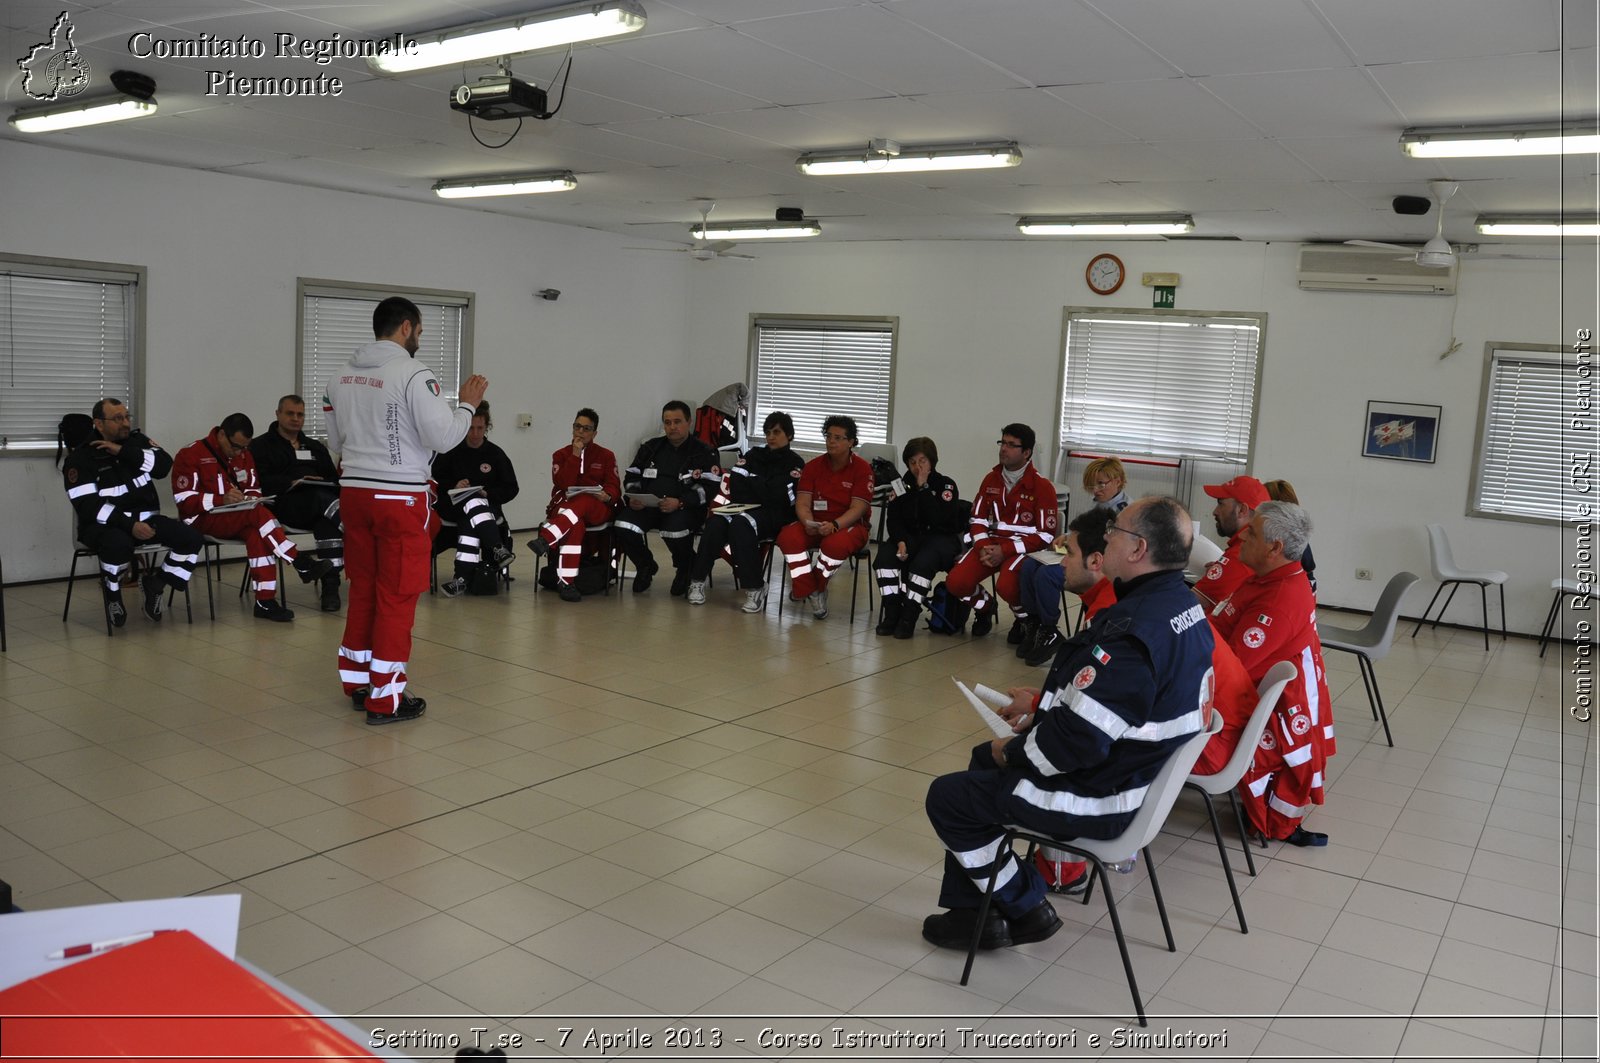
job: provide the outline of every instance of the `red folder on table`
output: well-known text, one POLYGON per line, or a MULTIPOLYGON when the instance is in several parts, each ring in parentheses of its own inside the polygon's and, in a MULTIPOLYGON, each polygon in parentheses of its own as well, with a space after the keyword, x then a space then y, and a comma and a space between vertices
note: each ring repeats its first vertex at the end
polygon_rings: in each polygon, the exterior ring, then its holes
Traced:
POLYGON ((115 1058, 146 1061, 228 1059, 371 1059, 376 1058, 285 995, 185 930, 115 949, 0 991, 0 1041, 6 1059, 115 1058))

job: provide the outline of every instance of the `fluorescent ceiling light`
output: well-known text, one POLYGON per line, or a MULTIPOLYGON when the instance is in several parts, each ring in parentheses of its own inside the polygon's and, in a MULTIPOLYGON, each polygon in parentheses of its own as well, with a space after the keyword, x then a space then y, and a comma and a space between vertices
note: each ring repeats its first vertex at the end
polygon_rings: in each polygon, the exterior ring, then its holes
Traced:
POLYGON ((720 222, 715 227, 702 222, 691 226, 691 235, 698 240, 742 240, 772 238, 791 238, 808 237, 820 235, 821 229, 819 222, 809 220, 795 221, 720 222))
POLYGON ((578 184, 570 171, 511 174, 443 180, 438 181, 433 187, 435 194, 442 198, 466 198, 547 193, 574 189, 578 184))
POLYGON ((1194 227, 1192 216, 1185 214, 1141 214, 1137 215, 1084 215, 1024 217, 1018 219, 1017 227, 1025 235, 1099 236, 1135 236, 1176 235, 1191 232, 1194 227))
POLYGON ((1587 126, 1503 127, 1472 129, 1415 129, 1406 131, 1400 142, 1404 153, 1417 158, 1494 157, 1575 154, 1592 154, 1600 150, 1600 137, 1592 123, 1587 126))
POLYGON ((153 98, 155 83, 149 76, 134 71, 118 70, 111 73, 110 80, 117 91, 114 95, 100 96, 87 99, 73 99, 37 107, 20 109, 9 117, 8 122, 21 132, 48 132, 143 117, 157 113, 158 105, 153 98))
POLYGON ((634 0, 602 0, 602 2, 574 4, 508 19, 401 36, 415 43, 414 47, 368 57, 369 66, 382 74, 401 74, 435 67, 517 55, 640 32, 646 24, 645 10, 634 0))
POLYGON ((1480 215, 1476 221, 1476 230, 1485 235, 1514 236, 1585 237, 1600 236, 1600 219, 1593 215, 1563 217, 1559 215, 1480 215))
POLYGON ((823 176, 875 173, 902 173, 999 168, 1019 165, 1023 158, 1015 142, 904 148, 892 141, 874 140, 863 150, 851 152, 807 153, 796 160, 797 169, 808 175, 823 176))

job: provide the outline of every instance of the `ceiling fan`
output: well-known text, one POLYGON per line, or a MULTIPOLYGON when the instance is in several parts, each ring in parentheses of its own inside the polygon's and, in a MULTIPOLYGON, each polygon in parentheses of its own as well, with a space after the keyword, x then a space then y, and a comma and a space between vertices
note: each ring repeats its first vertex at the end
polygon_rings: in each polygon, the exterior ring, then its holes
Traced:
POLYGON ((1404 252, 1397 260, 1411 259, 1418 267, 1448 269, 1456 263, 1456 251, 1442 236, 1444 206, 1460 188, 1458 183, 1446 180, 1430 180, 1427 185, 1437 208, 1436 235, 1419 248, 1385 242, 1355 239, 1344 241, 1346 245, 1371 247, 1404 252))
MULTIPOLYGON (((709 261, 723 258, 744 259, 756 259, 753 255, 732 252, 737 245, 734 241, 721 240, 713 242, 698 238, 690 246, 672 248, 650 247, 632 247, 626 249, 641 250, 666 251, 677 253, 688 253, 695 261, 709 261)), ((708 221, 709 215, 716 205, 714 200, 705 199, 701 201, 702 232, 708 221)))

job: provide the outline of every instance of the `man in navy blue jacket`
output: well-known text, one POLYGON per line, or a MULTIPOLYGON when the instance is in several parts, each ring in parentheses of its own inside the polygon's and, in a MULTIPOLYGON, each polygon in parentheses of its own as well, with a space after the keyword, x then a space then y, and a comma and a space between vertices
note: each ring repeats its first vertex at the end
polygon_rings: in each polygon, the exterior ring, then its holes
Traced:
POLYGON ((1009 823, 1058 837, 1113 838, 1127 828, 1166 758, 1186 739, 1202 729, 1211 704, 1213 639, 1203 611, 1182 578, 1192 540, 1192 519, 1175 499, 1150 497, 1128 506, 1108 525, 1102 572, 1115 581, 1118 600, 1098 616, 1093 636, 1059 654, 1041 693, 1019 687, 1004 714, 1018 733, 975 747, 968 771, 942 776, 931 785, 926 804, 930 821, 947 848, 940 906, 951 910, 927 917, 923 938, 942 947, 966 949, 989 876, 997 876, 994 902, 980 938, 980 948, 992 948, 1044 940, 1061 927, 1037 869, 998 847, 1009 823))

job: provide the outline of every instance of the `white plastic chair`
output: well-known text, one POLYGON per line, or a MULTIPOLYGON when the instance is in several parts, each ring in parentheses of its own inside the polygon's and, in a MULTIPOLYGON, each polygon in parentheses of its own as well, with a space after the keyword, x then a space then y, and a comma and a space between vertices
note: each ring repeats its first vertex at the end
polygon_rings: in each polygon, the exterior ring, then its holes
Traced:
MULTIPOLYGON (((1007 826, 999 852, 1009 851, 1017 838, 1029 843, 1023 864, 1030 865, 1040 844, 1064 850, 1083 859, 1100 881, 1140 1025, 1148 1026, 1106 866, 1127 860, 1142 849, 1149 879, 1163 925, 1168 951, 1177 951, 1148 845, 1160 831, 1184 783, 1209 738, 1222 729, 1222 714, 1213 711, 1207 727, 1174 749, 1148 787, 1144 801, 1123 833, 1112 839, 1059 838, 1016 826, 1007 826)), ((991 875, 978 915, 960 984, 967 985, 998 875, 991 875)), ((1093 894, 1094 879, 1081 897, 1085 905, 1093 894)))
POLYGON ((1364 684, 1375 720, 1381 720, 1389 747, 1394 747, 1392 736, 1372 663, 1388 655, 1391 649, 1401 601, 1411 586, 1419 581, 1419 577, 1409 572, 1400 572, 1391 578, 1384 588, 1368 622, 1363 628, 1356 630, 1318 624, 1318 633, 1323 648, 1350 652, 1357 655, 1364 684))
POLYGON ((1258 685, 1258 702, 1229 759, 1221 769, 1209 775, 1190 774, 1184 785, 1199 792, 1203 798, 1242 933, 1248 933, 1247 923, 1211 797, 1227 794, 1234 811, 1250 875, 1255 876, 1256 872, 1245 822, 1234 792, 1253 760, 1256 749, 1284 688, 1298 673, 1295 663, 1280 660, 1270 668, 1258 685))
POLYGON ((1509 577, 1507 573, 1499 570, 1466 570, 1458 568, 1455 563, 1443 525, 1432 523, 1427 526, 1429 536, 1431 565, 1434 577, 1440 581, 1440 585, 1410 636, 1414 638, 1426 622, 1434 604, 1447 585, 1451 590, 1432 626, 1435 630, 1450 603, 1457 588, 1462 584, 1473 584, 1479 586, 1482 605, 1484 648, 1489 649, 1488 628, 1487 588, 1491 584, 1499 586, 1502 640, 1506 639, 1504 585, 1509 577))

